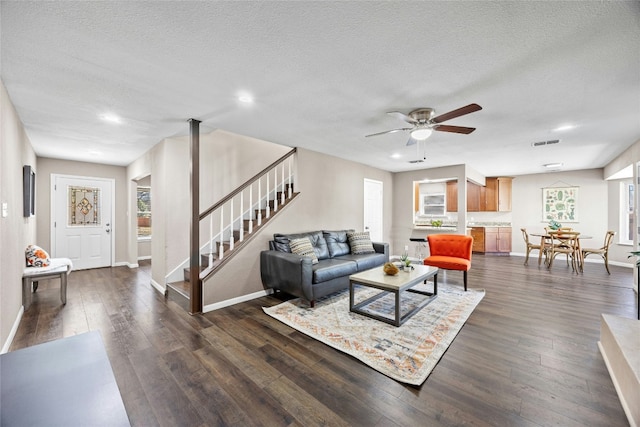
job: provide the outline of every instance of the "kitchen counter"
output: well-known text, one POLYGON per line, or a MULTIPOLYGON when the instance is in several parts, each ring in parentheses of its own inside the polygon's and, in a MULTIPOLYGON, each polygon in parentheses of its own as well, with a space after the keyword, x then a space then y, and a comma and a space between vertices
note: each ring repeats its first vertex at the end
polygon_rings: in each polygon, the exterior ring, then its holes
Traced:
MULTIPOLYGON (((444 227, 428 227, 422 226, 420 227, 415 227, 412 231, 412 233, 409 240, 415 242, 427 242, 427 234, 438 234, 442 233, 457 234, 457 227, 450 226, 444 227)), ((467 228, 467 232, 471 229, 467 228)))

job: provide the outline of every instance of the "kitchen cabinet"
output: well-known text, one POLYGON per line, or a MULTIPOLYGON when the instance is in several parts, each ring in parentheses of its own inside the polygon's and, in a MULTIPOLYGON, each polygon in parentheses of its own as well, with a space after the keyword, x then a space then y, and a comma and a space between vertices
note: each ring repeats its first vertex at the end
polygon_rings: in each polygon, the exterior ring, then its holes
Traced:
POLYGON ((471 227, 471 235, 474 239, 472 251, 477 253, 500 254, 508 255, 511 251, 512 229, 509 227, 471 227))
POLYGON ((484 253, 501 253, 507 254, 511 252, 511 245, 512 235, 511 228, 507 227, 485 227, 484 243, 485 243, 484 253))
MULTIPOLYGON (((494 177, 492 178, 486 178, 486 186, 481 186, 468 181, 467 184, 467 212, 511 212, 512 178, 508 177, 494 177)), ((446 208, 447 212, 457 212, 457 181, 448 181, 446 187, 447 201, 446 208)))
POLYGON ((484 227, 471 227, 471 235, 473 238, 473 242, 472 251, 475 252, 483 253, 485 244, 484 241, 484 227))
POLYGON ((510 212, 512 208, 511 198, 512 194, 512 178, 508 177, 495 177, 493 178, 486 178, 485 197, 485 211, 496 212, 510 212))
POLYGON ((446 208, 447 212, 457 212, 458 198, 457 181, 447 181, 446 186, 446 208))
POLYGON ((467 212, 477 212, 481 211, 481 186, 471 182, 467 182, 467 212))

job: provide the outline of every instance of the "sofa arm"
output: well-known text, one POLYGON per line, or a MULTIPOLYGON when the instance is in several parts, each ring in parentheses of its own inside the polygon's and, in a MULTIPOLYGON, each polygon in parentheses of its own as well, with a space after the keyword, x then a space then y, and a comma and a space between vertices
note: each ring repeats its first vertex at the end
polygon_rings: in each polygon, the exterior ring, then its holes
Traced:
POLYGON ((289 253, 272 250, 267 250, 260 253, 260 267, 262 283, 266 287, 280 290, 295 296, 304 298, 308 301, 313 301, 312 279, 313 275, 312 264, 311 258, 289 253))
POLYGON ((389 245, 388 243, 378 242, 372 242, 375 252, 385 254, 386 260, 387 263, 389 260, 389 245))

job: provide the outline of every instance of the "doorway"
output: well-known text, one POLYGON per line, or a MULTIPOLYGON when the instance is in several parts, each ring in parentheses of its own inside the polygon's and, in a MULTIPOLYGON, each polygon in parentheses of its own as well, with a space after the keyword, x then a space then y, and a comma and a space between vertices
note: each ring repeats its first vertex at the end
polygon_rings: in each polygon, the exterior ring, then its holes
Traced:
POLYGON ((105 267, 111 266, 114 255, 114 246, 113 242, 114 230, 112 220, 115 216, 113 211, 114 207, 115 181, 110 179, 51 174, 51 245, 53 257, 62 257, 71 259, 76 270, 105 267))
POLYGON ((364 230, 369 231, 371 240, 377 242, 383 242, 383 182, 364 178, 364 230))

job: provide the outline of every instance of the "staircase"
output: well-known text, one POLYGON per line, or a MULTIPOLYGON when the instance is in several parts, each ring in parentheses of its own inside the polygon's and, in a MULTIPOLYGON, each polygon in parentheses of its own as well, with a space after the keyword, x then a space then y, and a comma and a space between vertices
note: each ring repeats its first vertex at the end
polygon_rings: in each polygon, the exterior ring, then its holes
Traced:
POLYGON ((201 289, 202 283, 217 272, 243 248, 270 220, 283 211, 298 195, 294 190, 292 161, 296 150, 294 149, 285 155, 233 191, 200 215, 200 228, 203 232, 208 231, 209 238, 200 245, 199 264, 199 286, 195 286, 191 283, 190 258, 186 260, 166 278, 166 287, 165 296, 189 312, 190 298, 193 289, 201 289), (180 269, 182 273, 178 278, 180 269), (239 213, 234 216, 234 211, 239 213))

